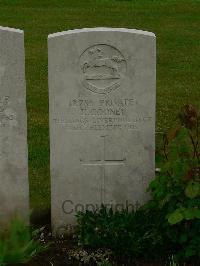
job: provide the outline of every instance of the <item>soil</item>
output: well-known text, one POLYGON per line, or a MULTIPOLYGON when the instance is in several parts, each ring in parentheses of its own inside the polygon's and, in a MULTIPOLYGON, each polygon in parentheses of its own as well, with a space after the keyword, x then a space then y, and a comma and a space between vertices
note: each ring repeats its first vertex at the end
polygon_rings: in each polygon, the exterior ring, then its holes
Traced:
MULTIPOLYGON (((97 264, 93 262, 85 264, 79 260, 73 259, 70 257, 69 252, 71 250, 77 250, 77 245, 74 241, 73 239, 61 240, 59 240, 51 238, 50 240, 52 243, 51 247, 45 252, 40 255, 28 263, 25 264, 25 266, 85 266, 83 265, 92 266, 96 266, 97 264)), ((147 262, 141 259, 136 261, 131 260, 126 257, 122 258, 110 260, 112 266, 164 266, 167 264, 164 262, 147 262)), ((200 263, 195 263, 193 264, 185 264, 182 266, 200 266, 200 263)), ((178 265, 181 266, 183 265, 178 265)))
MULTIPOLYGON (((51 234, 50 224, 48 223, 45 228, 42 232, 40 236, 40 241, 45 244, 51 243, 49 248, 44 252, 33 259, 29 262, 22 265, 29 266, 81 266, 85 265, 90 266, 96 266, 97 264, 93 262, 85 264, 79 260, 72 258, 69 253, 73 250, 82 250, 78 246, 76 242, 71 236, 66 239, 61 239, 53 238, 51 234)), ((126 257, 121 257, 117 259, 113 257, 110 261, 112 266, 164 266, 167 264, 164 262, 147 262, 141 259, 136 261, 131 260, 126 257)), ((192 264, 184 264, 184 266, 200 266, 200 263, 194 263, 192 264)), ((42 224, 34 223, 37 228, 42 226, 42 224)), ((94 250, 87 250, 88 253, 94 252, 94 250)), ((181 266, 183 265, 178 265, 181 266)))
MULTIPOLYGON (((53 238, 50 234, 50 232, 48 228, 44 233, 42 237, 43 238, 42 242, 47 243, 51 243, 50 248, 46 251, 35 258, 31 261, 25 264, 25 266, 81 266, 85 265, 90 266, 96 266, 97 264, 93 262, 85 264, 84 263, 70 257, 69 252, 73 250, 77 250, 78 248, 77 244, 72 237, 64 240, 60 239, 53 238)), ((115 266, 162 266, 165 264, 161 263, 148 263, 141 260, 136 262, 136 261, 129 260, 128 262, 126 257, 124 258, 120 258, 116 261, 111 260, 112 265, 115 266)), ((88 253, 93 252, 91 250, 87 250, 88 253)))
MULTIPOLYGON (((81 266, 85 265, 90 266, 95 266, 98 264, 90 262, 92 263, 83 264, 82 262, 81 262, 74 259, 70 259, 67 253, 67 250, 60 248, 62 247, 57 246, 57 248, 52 249, 45 253, 44 253, 35 259, 24 265, 29 266, 81 266)), ((164 263, 148 263, 143 261, 131 262, 122 261, 114 262, 113 261, 111 262, 113 266, 164 266, 164 263)))

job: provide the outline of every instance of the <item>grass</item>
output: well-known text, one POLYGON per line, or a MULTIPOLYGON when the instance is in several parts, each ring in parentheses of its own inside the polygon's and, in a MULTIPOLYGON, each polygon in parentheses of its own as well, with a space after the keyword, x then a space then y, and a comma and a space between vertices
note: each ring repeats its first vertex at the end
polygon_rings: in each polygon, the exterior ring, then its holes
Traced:
POLYGON ((48 116, 47 43, 47 34, 70 29, 88 27, 106 26, 109 27, 123 27, 141 29, 153 32, 157 35, 157 131, 161 132, 167 128, 173 123, 178 111, 183 104, 190 102, 200 108, 200 87, 199 48, 200 4, 200 0, 129 0, 131 1, 103 0, 0 0, 0 25, 23 29, 25 33, 26 63, 27 95, 28 121, 29 165, 29 169, 31 204, 31 209, 43 211, 50 208, 49 146, 48 116))

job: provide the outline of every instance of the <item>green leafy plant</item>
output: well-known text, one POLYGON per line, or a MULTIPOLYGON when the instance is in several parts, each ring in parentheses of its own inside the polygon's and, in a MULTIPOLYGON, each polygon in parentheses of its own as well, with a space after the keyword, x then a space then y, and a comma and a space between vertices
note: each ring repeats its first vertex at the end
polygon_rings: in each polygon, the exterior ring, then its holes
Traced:
POLYGON ((35 256, 47 249, 47 245, 42 244, 38 239, 38 235, 40 234, 42 229, 36 230, 31 232, 30 228, 26 226, 24 222, 17 218, 16 218, 14 219, 13 219, 8 229, 3 231, 4 232, 0 232, 0 266, 9 265, 15 265, 19 263, 23 263, 27 262, 33 258, 35 256))
POLYGON ((141 257, 156 257, 159 252, 161 239, 158 230, 157 230, 160 219, 159 214, 154 211, 149 212, 148 210, 140 209, 136 211, 128 212, 128 210, 118 211, 114 212, 112 209, 108 209, 103 206, 95 212, 90 211, 86 211, 86 213, 80 212, 77 215, 77 220, 76 235, 78 239, 79 245, 94 248, 102 248, 111 249, 116 256, 127 256, 136 258, 141 257))
POLYGON ((157 165, 160 169, 160 172, 150 184, 148 191, 153 195, 151 200, 138 210, 131 212, 124 210, 120 212, 114 212, 103 207, 99 210, 95 212, 86 211, 86 213, 79 212, 77 215, 77 226, 76 235, 80 245, 96 248, 109 248, 116 254, 136 258, 140 257, 155 258, 156 256, 165 258, 172 257, 171 265, 175 265, 180 261, 195 260, 200 258, 200 157, 199 143, 200 125, 200 117, 194 106, 188 105, 182 109, 177 126, 162 137, 164 141, 163 147, 157 155, 157 165))
POLYGON ((177 126, 164 135, 164 143, 163 148, 157 156, 157 161, 161 171, 151 183, 149 189, 152 195, 152 199, 147 205, 147 207, 159 209, 159 210, 165 217, 163 224, 164 237, 168 239, 171 247, 175 247, 176 256, 180 259, 188 259, 192 257, 200 256, 200 172, 200 116, 196 109, 191 105, 186 105, 182 110, 179 116, 179 122, 177 126))

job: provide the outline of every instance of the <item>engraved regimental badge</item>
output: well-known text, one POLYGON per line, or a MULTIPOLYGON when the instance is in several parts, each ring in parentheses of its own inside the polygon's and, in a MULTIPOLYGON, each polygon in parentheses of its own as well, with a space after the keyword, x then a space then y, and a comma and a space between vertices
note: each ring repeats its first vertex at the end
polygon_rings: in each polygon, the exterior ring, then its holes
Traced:
POLYGON ((103 44, 99 44, 88 48, 84 51, 80 57, 81 82, 85 88, 95 93, 101 94, 105 94, 110 92, 120 87, 121 80, 122 80, 126 73, 127 64, 125 59, 121 52, 115 48, 109 45, 103 44))

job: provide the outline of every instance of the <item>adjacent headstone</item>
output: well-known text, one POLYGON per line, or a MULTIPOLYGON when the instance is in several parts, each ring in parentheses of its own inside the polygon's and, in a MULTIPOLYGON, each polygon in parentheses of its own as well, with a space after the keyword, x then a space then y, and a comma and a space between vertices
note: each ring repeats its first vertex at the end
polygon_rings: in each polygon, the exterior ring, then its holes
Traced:
POLYGON ((64 225, 75 224, 75 217, 76 211, 92 210, 99 207, 103 204, 116 210, 122 208, 131 208, 146 201, 147 197, 145 191, 149 182, 154 177, 155 116, 156 74, 156 41, 153 33, 138 30, 126 29, 95 28, 91 29, 72 30, 49 35, 48 41, 49 49, 49 77, 50 111, 51 170, 52 188, 52 221, 54 233, 62 230, 64 225))
POLYGON ((27 126, 26 103, 25 78, 24 38, 23 31, 9 28, 0 27, 0 225, 7 225, 12 217, 19 216, 27 221, 29 213, 28 172, 27 149, 27 126))

